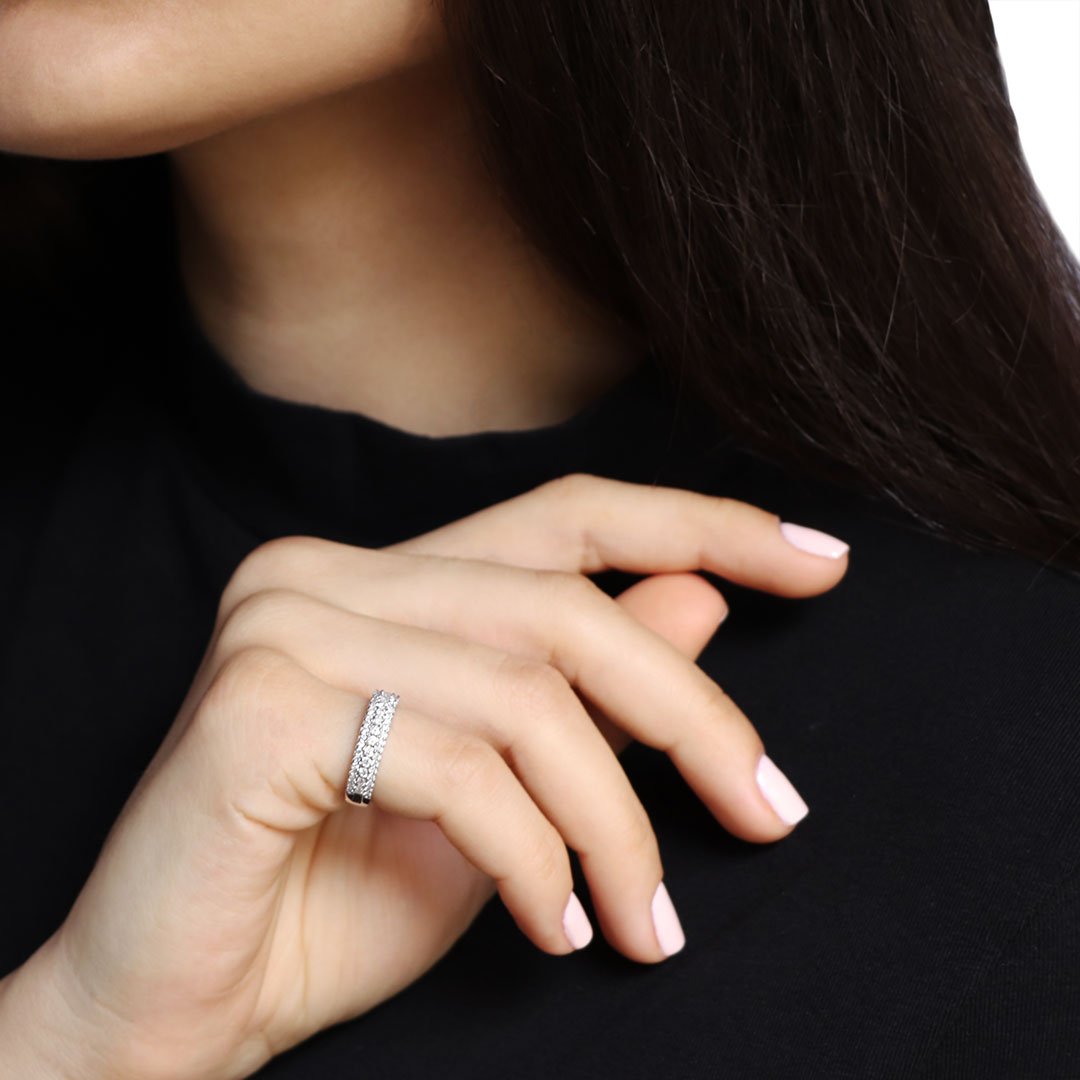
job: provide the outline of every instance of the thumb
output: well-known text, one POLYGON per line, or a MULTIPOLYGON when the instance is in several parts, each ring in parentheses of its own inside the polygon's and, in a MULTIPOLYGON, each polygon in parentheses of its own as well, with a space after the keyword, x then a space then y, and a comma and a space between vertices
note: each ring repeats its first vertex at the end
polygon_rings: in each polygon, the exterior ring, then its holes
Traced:
MULTIPOLYGON (((685 572, 649 575, 614 598, 634 618, 670 642, 686 655, 696 660, 728 613, 728 606, 718 590, 698 574, 685 572)), ((586 707, 598 727, 618 753, 632 741, 629 735, 615 725, 595 706, 586 702, 586 707)))
POLYGON ((636 619, 669 641, 687 655, 696 658, 704 648, 728 613, 728 606, 718 590, 697 573, 678 572, 652 575, 636 583, 616 597, 617 602, 636 619))

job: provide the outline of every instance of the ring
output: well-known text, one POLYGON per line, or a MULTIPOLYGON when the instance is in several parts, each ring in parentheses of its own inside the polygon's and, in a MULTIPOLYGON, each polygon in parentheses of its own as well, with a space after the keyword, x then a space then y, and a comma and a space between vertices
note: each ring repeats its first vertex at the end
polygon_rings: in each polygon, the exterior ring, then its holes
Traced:
POLYGON ((358 805, 366 805, 371 803, 376 774, 399 698, 399 694, 377 689, 371 696, 363 722, 360 728, 350 766, 346 788, 346 801, 358 805))

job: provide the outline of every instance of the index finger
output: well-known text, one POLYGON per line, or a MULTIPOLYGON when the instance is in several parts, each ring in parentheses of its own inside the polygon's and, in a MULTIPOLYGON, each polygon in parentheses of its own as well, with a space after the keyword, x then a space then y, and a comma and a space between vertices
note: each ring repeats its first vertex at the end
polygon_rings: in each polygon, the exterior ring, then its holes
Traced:
POLYGON ((847 571, 849 546, 841 540, 805 526, 784 522, 774 513, 741 500, 672 487, 641 484, 575 472, 552 480, 520 495, 383 550, 402 553, 443 555, 506 563, 516 566, 591 574, 609 569, 648 574, 705 569, 737 584, 791 598, 816 595, 834 587, 847 571))

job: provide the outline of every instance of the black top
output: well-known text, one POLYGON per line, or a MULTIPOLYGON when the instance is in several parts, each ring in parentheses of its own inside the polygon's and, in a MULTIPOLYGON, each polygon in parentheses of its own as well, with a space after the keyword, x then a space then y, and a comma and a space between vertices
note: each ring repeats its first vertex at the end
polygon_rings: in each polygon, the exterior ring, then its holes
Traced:
MULTIPOLYGON (((219 595, 238 561, 264 538, 300 532, 376 547, 415 535, 573 470, 736 496, 851 543, 847 577, 822 597, 788 600, 718 582, 732 611, 698 661, 738 702, 812 810, 788 838, 764 846, 726 834, 662 753, 634 744, 620 757, 657 829, 668 886, 688 937, 685 950, 659 965, 634 964, 596 935, 587 950, 561 958, 542 953, 521 934, 496 895, 456 946, 422 979, 363 1017, 318 1034, 265 1067, 266 1078, 736 1078, 1080 1078, 1080 583, 1023 557, 970 553, 915 531, 883 507, 787 474, 728 440, 702 407, 670 391, 648 362, 570 421, 536 430, 431 438, 402 431, 365 416, 278 400, 243 385, 204 338, 179 295, 174 324, 162 327, 160 355, 146 358, 154 378, 120 382, 64 411, 59 397, 4 396, 4 504, 0 578, 0 782, 2 786, 0 972, 20 964, 63 920, 121 806, 173 720, 207 641, 219 595), (76 790, 57 771, 63 748, 77 745, 83 767, 76 790)), ((611 571, 595 578, 612 595, 637 578, 611 571)), ((577 890, 589 909, 588 891, 574 862, 577 890)))

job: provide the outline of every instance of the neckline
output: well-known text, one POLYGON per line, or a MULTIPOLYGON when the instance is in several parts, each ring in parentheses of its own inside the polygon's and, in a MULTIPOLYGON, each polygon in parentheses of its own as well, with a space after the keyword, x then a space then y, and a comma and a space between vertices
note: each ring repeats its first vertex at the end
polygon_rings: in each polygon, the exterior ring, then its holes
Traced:
POLYGON ((256 539, 303 532, 351 543, 377 547, 421 533, 572 471, 656 483, 665 462, 677 459, 686 440, 705 434, 710 449, 719 441, 716 421, 694 400, 674 395, 667 375, 651 352, 617 382, 563 421, 537 427, 435 436, 405 430, 366 414, 276 397, 254 389, 232 368, 202 330, 179 275, 175 270, 167 310, 164 407, 202 487, 256 539))
POLYGON ((510 429, 495 428, 447 435, 433 435, 407 430, 366 413, 283 398, 254 388, 229 364, 204 331, 183 288, 174 286, 170 304, 174 341, 182 355, 186 380, 200 392, 225 396, 247 411, 280 417, 283 423, 347 425, 396 449, 411 448, 424 452, 442 450, 454 452, 460 447, 485 444, 495 448, 560 441, 602 423, 619 411, 624 401, 658 389, 659 376, 652 355, 648 355, 614 383, 564 420, 528 428, 510 429))

